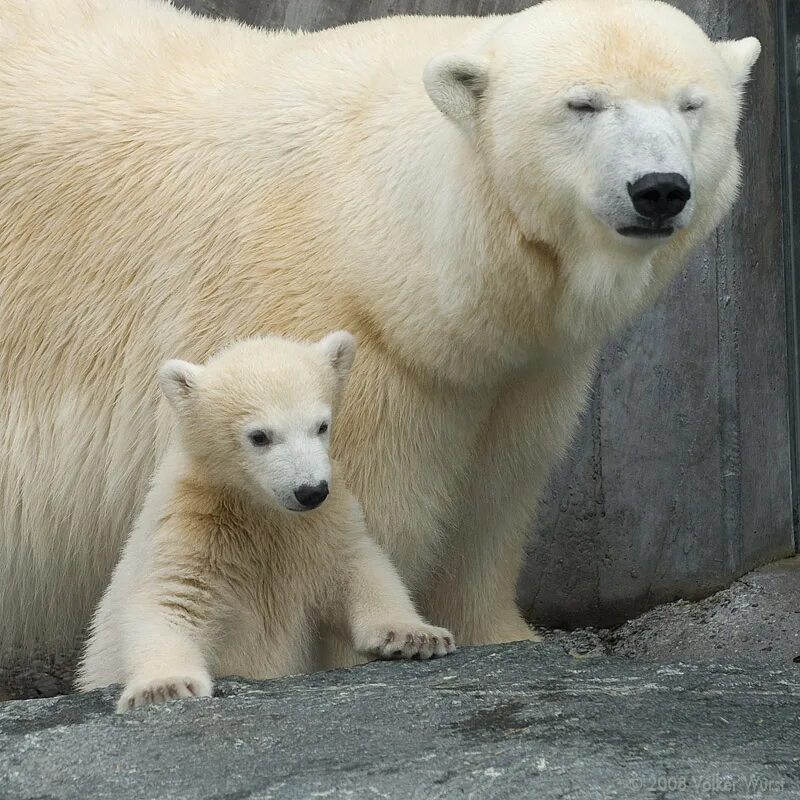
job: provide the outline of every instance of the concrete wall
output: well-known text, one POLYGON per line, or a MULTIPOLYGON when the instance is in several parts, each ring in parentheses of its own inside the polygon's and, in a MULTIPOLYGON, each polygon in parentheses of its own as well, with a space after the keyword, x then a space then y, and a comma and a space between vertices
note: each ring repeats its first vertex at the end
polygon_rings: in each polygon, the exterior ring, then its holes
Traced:
MULTIPOLYGON (((558 625, 615 623, 663 600, 706 595, 754 566, 793 553, 787 353, 782 242, 775 4, 764 0, 672 0, 717 39, 756 34, 764 44, 741 136, 746 167, 743 196, 735 211, 654 308, 605 350, 590 405, 570 457, 555 476, 530 543, 528 563, 520 584, 520 599, 535 621, 558 625)), ((214 16, 232 16, 258 26, 315 29, 355 20, 400 13, 484 14, 515 11, 530 4, 520 0, 180 0, 176 3, 214 16)))

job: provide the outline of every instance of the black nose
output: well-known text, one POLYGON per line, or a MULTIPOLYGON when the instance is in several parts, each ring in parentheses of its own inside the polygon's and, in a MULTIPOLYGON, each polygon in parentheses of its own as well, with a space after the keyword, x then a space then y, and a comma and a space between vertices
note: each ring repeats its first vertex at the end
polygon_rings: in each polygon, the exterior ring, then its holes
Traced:
POLYGON ((294 493, 295 497, 302 507, 308 509, 313 509, 320 505, 327 497, 329 493, 329 489, 327 481, 323 481, 316 485, 304 484, 297 488, 294 493))
POLYGON ((659 222, 663 222, 676 216, 682 212, 691 197, 691 190, 688 182, 682 175, 675 173, 649 173, 634 183, 628 185, 628 191, 636 211, 642 216, 659 222))

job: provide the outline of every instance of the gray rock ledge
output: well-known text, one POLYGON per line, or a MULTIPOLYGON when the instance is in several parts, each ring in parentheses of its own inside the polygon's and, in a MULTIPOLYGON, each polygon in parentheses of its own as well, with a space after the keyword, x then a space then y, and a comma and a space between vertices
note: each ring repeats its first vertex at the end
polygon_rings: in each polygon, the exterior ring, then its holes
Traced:
POLYGON ((16 800, 127 798, 243 800, 301 798, 550 798, 589 799, 800 798, 800 665, 774 669, 756 665, 659 664, 608 657, 572 658, 554 643, 468 648, 437 662, 375 663, 359 668, 265 682, 221 681, 214 699, 181 701, 119 717, 112 713, 115 691, 0 704, 0 797, 16 800))

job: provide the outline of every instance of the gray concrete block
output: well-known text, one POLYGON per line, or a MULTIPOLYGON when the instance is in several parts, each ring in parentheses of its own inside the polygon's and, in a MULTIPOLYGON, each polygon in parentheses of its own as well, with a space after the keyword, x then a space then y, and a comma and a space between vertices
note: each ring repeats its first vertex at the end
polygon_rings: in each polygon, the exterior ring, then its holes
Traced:
POLYGON ((462 797, 489 798, 668 798, 755 797, 800 798, 800 667, 769 669, 761 666, 660 664, 610 657, 578 659, 566 655, 557 644, 523 644, 468 649, 437 662, 374 663, 361 668, 265 682, 222 681, 214 699, 181 701, 119 717, 113 714, 114 690, 48 700, 14 701, 0 705, 0 797, 18 800, 132 798, 246 798, 373 797, 419 799, 462 797))

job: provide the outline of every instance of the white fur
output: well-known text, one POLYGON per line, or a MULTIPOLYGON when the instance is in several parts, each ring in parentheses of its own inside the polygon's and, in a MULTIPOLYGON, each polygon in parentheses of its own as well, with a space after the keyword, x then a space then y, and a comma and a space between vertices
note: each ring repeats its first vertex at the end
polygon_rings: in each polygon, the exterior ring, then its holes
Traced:
POLYGON ((287 471, 297 480, 292 459, 302 460, 301 474, 332 476, 326 436, 316 433, 321 408, 329 425, 355 353, 354 339, 340 331, 312 346, 273 338, 253 339, 230 346, 204 366, 173 360, 161 367, 160 381, 177 417, 175 437, 155 475, 145 503, 98 609, 81 668, 79 684, 83 691, 115 683, 124 683, 118 711, 181 697, 211 695, 213 676, 236 674, 259 679, 323 667, 335 651, 334 637, 347 642, 361 655, 404 658, 442 656, 456 649, 451 633, 421 620, 391 562, 366 534, 361 510, 337 475, 328 497, 316 509, 303 512, 281 494, 287 471), (273 434, 271 444, 255 445, 242 434, 255 420, 268 423, 273 434), (292 436, 306 440, 306 444, 292 448, 292 436))
POLYGON ((387 549, 426 614, 470 643, 530 637, 515 603, 515 583, 539 493, 555 460, 564 452, 584 400, 597 353, 604 340, 652 300, 732 205, 741 170, 735 144, 743 88, 758 49, 754 40, 715 46, 687 16, 655 0, 550 0, 513 16, 482 18, 393 18, 308 34, 271 34, 192 16, 151 0, 6 0, 0 8, 0 216, 0 605, 3 641, 53 643, 80 630, 106 581, 168 436, 169 418, 153 387, 152 374, 169 354, 198 363, 226 342, 265 331, 304 336, 346 327, 359 337, 360 351, 332 447, 364 509, 370 532, 387 549), (625 183, 653 165, 676 166, 692 179, 692 202, 683 228, 666 240, 630 240, 615 230, 625 183), (583 120, 568 104, 578 90, 602 95, 614 110, 583 120), (695 92, 708 100, 694 120, 681 112, 681 103, 695 92))

